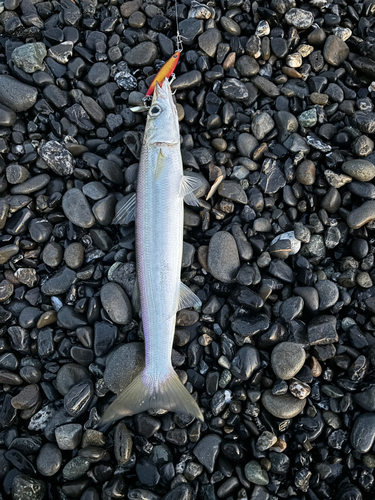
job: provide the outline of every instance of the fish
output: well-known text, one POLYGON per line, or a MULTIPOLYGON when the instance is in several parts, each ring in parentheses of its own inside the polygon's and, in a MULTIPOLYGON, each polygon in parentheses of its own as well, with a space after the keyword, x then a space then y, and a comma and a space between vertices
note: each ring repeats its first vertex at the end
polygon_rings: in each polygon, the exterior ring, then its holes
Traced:
POLYGON ((104 413, 102 419, 103 423, 151 409, 160 409, 188 414, 203 421, 203 415, 197 403, 182 383, 172 366, 171 357, 177 311, 189 307, 200 308, 202 304, 199 298, 180 279, 183 243, 183 217, 184 201, 193 206, 199 206, 199 202, 193 192, 202 185, 199 177, 184 174, 181 156, 179 125, 177 113, 168 79, 164 78, 162 85, 156 83, 151 105, 148 114, 139 164, 137 187, 137 194, 127 200, 123 208, 127 213, 127 221, 135 218, 137 274, 137 283, 132 300, 136 309, 140 307, 145 341, 145 368, 117 397, 104 413))
POLYGON ((156 85, 156 83, 161 84, 165 78, 169 78, 173 73, 178 63, 180 56, 180 50, 177 50, 167 62, 160 68, 148 89, 144 97, 152 96, 156 85))

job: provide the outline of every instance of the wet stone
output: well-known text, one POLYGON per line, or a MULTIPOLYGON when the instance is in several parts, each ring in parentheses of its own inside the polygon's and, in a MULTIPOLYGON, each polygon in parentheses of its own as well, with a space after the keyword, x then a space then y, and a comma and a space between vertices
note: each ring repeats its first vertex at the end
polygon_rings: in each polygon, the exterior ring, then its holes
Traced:
POLYGON ((113 392, 117 394, 125 387, 129 385, 136 375, 140 373, 144 366, 144 345, 139 342, 132 342, 118 347, 107 356, 106 367, 104 374, 104 380, 108 388, 113 392))
POLYGON ((43 61, 47 54, 46 46, 41 42, 37 42, 33 43, 29 43, 20 46, 14 49, 12 53, 12 60, 15 65, 27 73, 34 73, 35 71, 43 69, 44 65, 43 61))
POLYGON ((47 491, 46 484, 43 480, 34 478, 25 474, 21 474, 14 477, 13 481, 12 490, 12 498, 15 500, 22 500, 32 498, 36 500, 43 500, 47 491))
POLYGON ((373 445, 375 438, 375 417, 373 413, 365 413, 358 416, 353 425, 350 437, 351 444, 356 451, 360 453, 366 453, 370 451, 373 445))
POLYGON ((240 267, 240 264, 237 247, 235 240, 232 235, 226 232, 221 232, 219 231, 211 238, 208 251, 208 259, 207 261, 209 270, 212 275, 221 282, 228 283, 234 282, 235 278, 240 267))
POLYGON ((121 286, 115 283, 107 283, 101 288, 100 296, 103 307, 111 319, 113 321, 117 324, 127 324, 131 321, 132 315, 131 304, 125 292, 121 287, 121 286))
POLYGON ((64 176, 69 175, 73 173, 74 165, 74 159, 70 152, 66 149, 63 145, 56 141, 49 141, 42 146, 40 152, 43 159, 51 170, 58 175, 64 176))
POLYGON ((62 203, 62 207, 67 218, 74 224, 80 227, 85 228, 89 228, 94 225, 95 219, 92 213, 91 208, 85 196, 80 189, 72 188, 65 193, 63 197, 62 203))
POLYGON ((294 377, 301 369, 304 364, 306 356, 303 348, 301 344, 297 344, 290 342, 282 342, 273 349, 271 357, 271 365, 274 372, 277 377, 283 380, 288 380, 294 377))
POLYGON ((60 426, 55 429, 55 434, 57 445, 60 450, 74 450, 79 444, 81 440, 82 434, 82 425, 73 423, 74 424, 68 424, 60 426))
POLYGON ((296 398, 290 394, 286 394, 278 396, 274 396, 270 390, 268 390, 263 393, 262 398, 262 403, 265 409, 270 413, 277 418, 287 419, 292 418, 302 412, 306 404, 306 400, 301 400, 296 398))
POLYGON ((194 448, 193 453, 200 463, 206 468, 209 473, 212 473, 214 470, 216 460, 219 453, 220 446, 222 439, 215 434, 211 434, 204 436, 194 448))
POLYGON ((324 46, 323 55, 325 60, 330 64, 334 66, 338 66, 344 61, 345 61, 349 54, 349 48, 345 42, 339 37, 334 35, 330 35, 327 39, 324 46))
POLYGON ((59 470, 62 464, 62 455, 60 449, 53 443, 46 443, 41 449, 38 455, 36 463, 36 467, 39 473, 47 477, 55 475, 59 470))
POLYGON ((344 162, 341 168, 346 174, 355 179, 359 181, 366 182, 371 181, 375 176, 375 165, 369 161, 360 159, 358 160, 351 160, 344 162))

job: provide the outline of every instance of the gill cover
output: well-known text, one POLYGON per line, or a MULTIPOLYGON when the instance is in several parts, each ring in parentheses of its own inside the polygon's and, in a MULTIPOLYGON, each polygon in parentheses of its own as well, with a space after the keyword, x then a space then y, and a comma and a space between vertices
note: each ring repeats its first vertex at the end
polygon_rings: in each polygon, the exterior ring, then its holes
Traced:
POLYGON ((150 145, 155 144, 179 144, 180 140, 179 127, 177 112, 175 104, 174 104, 169 82, 167 78, 165 78, 161 86, 157 83, 156 83, 151 106, 148 114, 144 140, 145 143, 150 145))

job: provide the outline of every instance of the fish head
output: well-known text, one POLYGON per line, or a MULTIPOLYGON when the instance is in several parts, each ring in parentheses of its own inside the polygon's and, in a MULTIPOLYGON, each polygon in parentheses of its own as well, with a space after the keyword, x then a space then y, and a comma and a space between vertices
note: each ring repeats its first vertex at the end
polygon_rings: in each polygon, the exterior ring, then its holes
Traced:
POLYGON ((145 142, 152 144, 180 144, 180 137, 177 110, 173 100, 173 98, 169 82, 167 78, 165 78, 161 86, 157 83, 156 83, 151 106, 149 111, 145 133, 145 142))

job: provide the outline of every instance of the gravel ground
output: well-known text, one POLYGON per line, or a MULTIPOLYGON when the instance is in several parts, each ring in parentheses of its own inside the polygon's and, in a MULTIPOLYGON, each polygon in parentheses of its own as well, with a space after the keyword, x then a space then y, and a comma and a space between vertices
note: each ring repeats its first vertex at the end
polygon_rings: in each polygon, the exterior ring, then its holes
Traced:
POLYGON ((102 433, 97 429, 99 417, 121 388, 132 380, 144 363, 141 321, 130 305, 135 279, 134 225, 117 216, 129 195, 136 190, 137 168, 146 115, 129 109, 140 104, 156 70, 175 52, 175 7, 164 0, 139 1, 0 0, 0 496, 5 500, 135 499, 146 500, 368 500, 375 498, 375 285, 374 255, 375 217, 375 111, 375 2, 312 0, 309 4, 288 0, 258 1, 236 0, 178 3, 177 12, 184 48, 173 85, 180 119, 184 168, 204 180, 198 192, 200 207, 186 209, 182 280, 203 300, 202 311, 185 310, 178 312, 173 358, 179 376, 202 407, 204 424, 182 415, 155 411, 124 419, 102 433))

